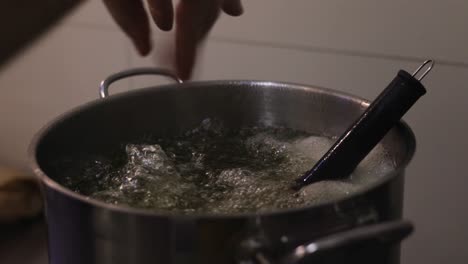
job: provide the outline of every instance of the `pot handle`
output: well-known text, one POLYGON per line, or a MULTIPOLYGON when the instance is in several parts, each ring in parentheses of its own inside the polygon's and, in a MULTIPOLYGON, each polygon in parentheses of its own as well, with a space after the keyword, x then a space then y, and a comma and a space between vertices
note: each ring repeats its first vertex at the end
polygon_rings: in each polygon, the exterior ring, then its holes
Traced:
POLYGON ((122 79, 129 77, 140 75, 158 75, 168 77, 178 83, 184 83, 176 74, 169 70, 161 68, 135 68, 133 69, 125 70, 111 75, 102 81, 99 88, 99 94, 101 99, 105 98, 109 96, 108 91, 110 85, 115 82, 122 79))
POLYGON ((285 264, 306 263, 305 260, 313 259, 315 257, 329 251, 334 251, 346 248, 350 246, 365 244, 382 245, 382 246, 394 244, 399 242, 408 236, 413 230, 413 226, 409 221, 401 220, 396 221, 387 222, 369 225, 330 235, 312 242, 298 246, 286 253, 279 258, 270 257, 262 252, 256 252, 253 257, 254 261, 249 263, 266 264, 285 264))

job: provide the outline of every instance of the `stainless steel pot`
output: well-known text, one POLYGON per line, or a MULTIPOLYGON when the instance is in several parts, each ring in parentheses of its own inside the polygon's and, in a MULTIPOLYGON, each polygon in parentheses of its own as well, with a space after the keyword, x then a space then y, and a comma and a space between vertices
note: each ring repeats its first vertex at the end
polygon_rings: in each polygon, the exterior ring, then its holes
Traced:
POLYGON ((379 178, 361 191, 341 200, 300 209, 279 210, 271 213, 220 215, 198 214, 186 216, 119 207, 82 196, 58 184, 56 180, 62 176, 62 172, 55 169, 51 162, 63 156, 98 154, 105 155, 114 151, 123 143, 140 139, 146 135, 163 136, 181 132, 194 127, 207 117, 219 119, 232 128, 255 125, 278 125, 328 136, 340 135, 347 127, 368 105, 367 101, 342 93, 317 87, 265 81, 216 81, 183 83, 171 73, 165 70, 142 68, 112 75, 101 84, 100 94, 103 99, 88 103, 58 118, 37 134, 30 147, 32 166, 40 179, 45 200, 49 242, 50 264, 164 263, 345 263, 399 263, 399 242, 412 231, 411 223, 402 220, 403 180, 404 170, 415 151, 415 138, 406 123, 399 123, 382 141, 397 165, 397 170, 387 175, 374 175, 379 178), (113 82, 126 77, 143 74, 158 74, 173 78, 180 83, 131 91, 108 97, 107 88, 113 82))

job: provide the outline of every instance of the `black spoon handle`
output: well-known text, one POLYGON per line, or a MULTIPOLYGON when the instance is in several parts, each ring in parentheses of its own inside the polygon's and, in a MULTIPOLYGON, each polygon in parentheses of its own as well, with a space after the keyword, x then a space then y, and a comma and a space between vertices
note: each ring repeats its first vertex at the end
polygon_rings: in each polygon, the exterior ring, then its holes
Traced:
POLYGON ((412 75, 405 71, 400 70, 397 75, 387 87, 372 103, 366 110, 343 134, 321 159, 316 163, 312 169, 307 172, 300 178, 296 180, 294 188, 299 189, 308 184, 324 180, 329 180, 347 177, 365 157, 379 142, 394 125, 398 123, 401 118, 420 97, 426 93, 426 90, 420 81, 432 68, 433 64, 433 60, 428 60, 418 68, 414 74, 412 75), (423 67, 429 63, 429 68, 417 80, 415 77, 423 67))

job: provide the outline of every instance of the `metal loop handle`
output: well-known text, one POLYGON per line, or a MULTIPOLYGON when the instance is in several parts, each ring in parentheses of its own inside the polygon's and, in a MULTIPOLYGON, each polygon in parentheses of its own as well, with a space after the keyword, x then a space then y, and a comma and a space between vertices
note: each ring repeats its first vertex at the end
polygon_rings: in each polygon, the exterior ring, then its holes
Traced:
POLYGON ((176 74, 169 70, 161 68, 135 68, 116 73, 111 75, 105 79, 100 83, 99 94, 102 99, 109 96, 108 91, 110 85, 115 82, 122 79, 129 77, 141 75, 158 75, 168 77, 177 82, 178 83, 184 83, 176 74))
POLYGON ((340 233, 335 234, 325 237, 313 242, 296 247, 292 252, 281 259, 278 263, 286 263, 290 264, 294 263, 298 263, 302 261, 306 258, 315 256, 318 253, 340 249, 354 244, 367 243, 379 243, 383 245, 390 245, 394 243, 398 243, 409 235, 413 230, 413 226, 409 221, 401 220, 397 220, 378 224, 374 224, 353 229, 340 233))
POLYGON ((433 60, 426 60, 416 69, 412 75, 415 79, 416 77, 416 76, 423 68, 427 66, 427 69, 421 74, 419 78, 417 78, 418 81, 422 81, 422 80, 432 69, 435 63, 433 60))
POLYGON ((257 249, 253 248, 250 261, 239 262, 241 263, 270 264, 284 264, 307 263, 317 257, 326 252, 335 252, 353 245, 374 244, 384 246, 390 245, 398 243, 408 236, 413 230, 413 226, 409 221, 401 220, 397 220, 363 226, 334 234, 300 245, 280 256, 271 256, 268 252, 277 250, 271 249, 265 253, 257 244, 257 249))

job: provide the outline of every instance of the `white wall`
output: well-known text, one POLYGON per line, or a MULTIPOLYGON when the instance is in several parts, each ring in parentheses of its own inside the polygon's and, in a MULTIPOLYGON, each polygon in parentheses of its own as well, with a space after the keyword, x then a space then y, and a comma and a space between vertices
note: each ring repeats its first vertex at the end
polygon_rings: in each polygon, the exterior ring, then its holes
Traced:
MULTIPOLYGON (((403 263, 465 263, 468 255, 464 247, 468 242, 468 195, 465 189, 468 183, 464 165, 468 164, 468 159, 464 146, 468 146, 466 101, 468 96, 468 2, 462 0, 430 1, 416 0, 410 1, 398 0, 388 1, 356 0, 352 1, 326 0, 300 0, 292 1, 270 0, 245 1, 246 14, 241 18, 222 17, 202 52, 195 79, 266 79, 311 84, 342 90, 373 99, 394 76, 399 69, 413 70, 426 58, 433 58, 439 63, 424 81, 429 92, 410 111, 405 118, 414 130, 418 140, 417 153, 407 172, 405 207, 405 217, 414 221, 417 231, 404 243, 403 263)), ((156 53, 145 59, 139 58, 128 41, 109 18, 100 1, 89 1, 53 31, 0 72, 0 125, 0 162, 26 167, 26 148, 31 137, 44 123, 63 111, 87 101, 97 98, 97 87, 100 80, 112 72, 138 66, 160 64, 166 47, 170 46, 171 34, 156 33, 156 53)), ((115 92, 163 82, 152 78, 125 81, 116 86, 115 92)))

